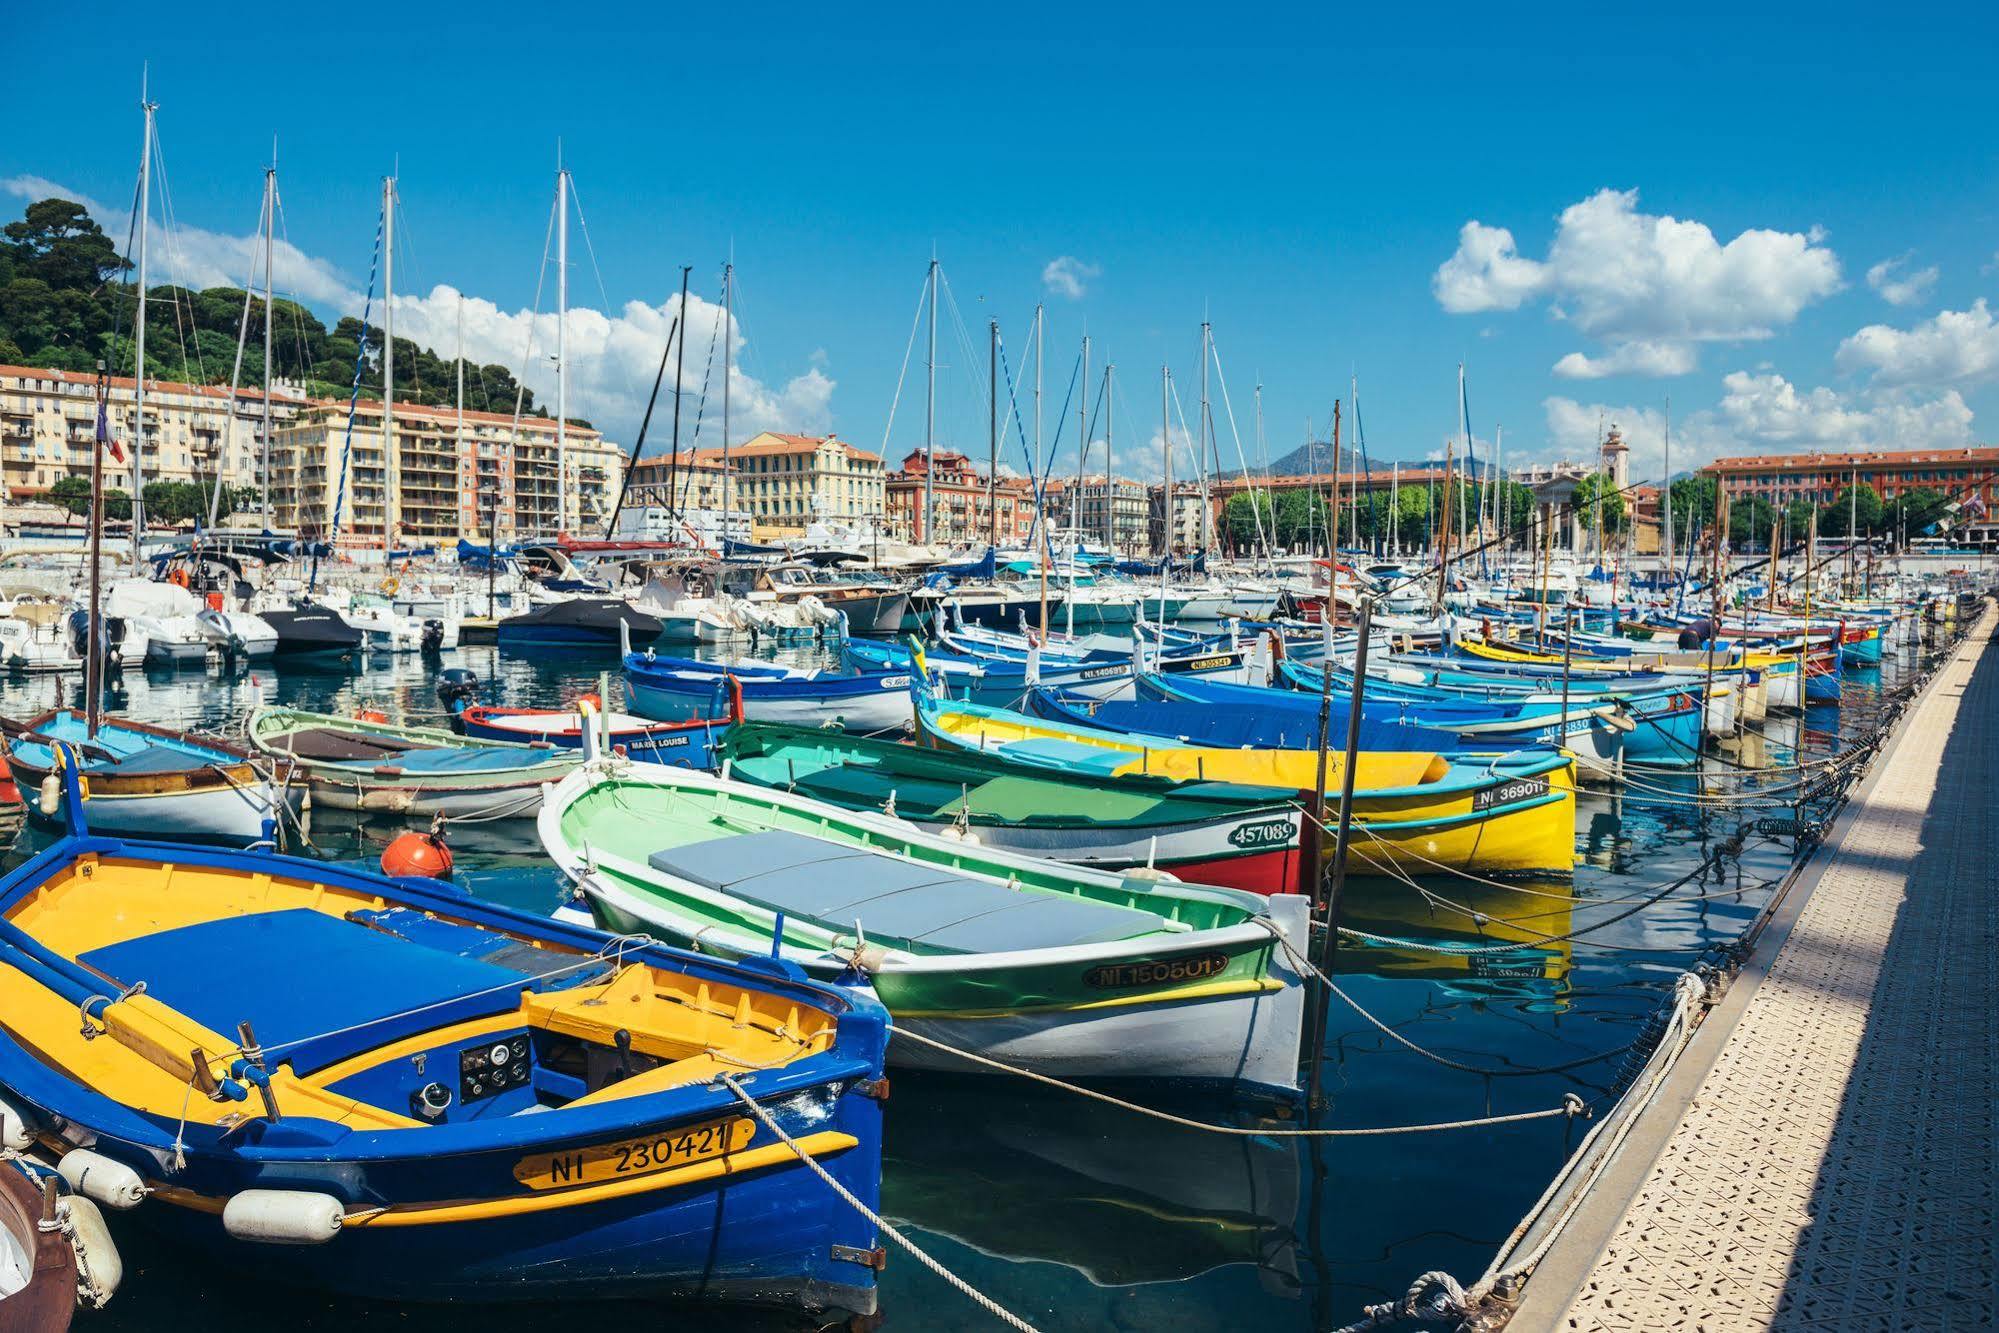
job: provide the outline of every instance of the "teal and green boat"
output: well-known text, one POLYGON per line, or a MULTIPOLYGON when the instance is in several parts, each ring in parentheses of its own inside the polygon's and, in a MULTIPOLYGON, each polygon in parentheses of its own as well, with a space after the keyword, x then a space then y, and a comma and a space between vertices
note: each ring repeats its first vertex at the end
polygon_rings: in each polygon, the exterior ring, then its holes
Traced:
POLYGON ((993 756, 860 737, 826 729, 750 722, 733 729, 716 753, 729 777, 761 787, 786 791, 850 810, 894 815, 932 833, 953 835, 981 846, 1100 869, 1157 868, 1185 881, 1270 893, 1299 892, 1303 871, 1300 802, 1276 796, 1270 789, 1217 782, 1177 782, 1153 777, 1113 777, 1035 769, 993 756))

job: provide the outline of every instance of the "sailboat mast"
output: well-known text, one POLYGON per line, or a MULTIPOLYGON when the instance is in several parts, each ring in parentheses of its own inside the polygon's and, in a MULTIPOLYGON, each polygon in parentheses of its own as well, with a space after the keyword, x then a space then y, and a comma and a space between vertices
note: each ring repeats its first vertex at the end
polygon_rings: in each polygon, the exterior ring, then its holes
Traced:
MULTIPOLYGON (((730 457, 732 344, 733 340, 733 262, 725 263, 723 293, 724 297, 723 330, 724 360, 722 460, 723 478, 722 552, 726 557, 730 516, 731 484, 730 457)), ((746 539, 754 534, 746 533, 746 539)))
POLYGON ((1665 571, 1669 574, 1675 566, 1674 557, 1674 536, 1670 489, 1672 482, 1672 472, 1670 460, 1670 395, 1666 399, 1664 422, 1664 479, 1662 483, 1663 511, 1663 550, 1665 571))
POLYGON ((926 385, 925 472, 921 540, 926 544, 934 544, 934 478, 935 378, 936 363, 938 262, 933 254, 927 273, 928 329, 928 351, 926 363, 926 385))
POLYGON ((1162 414, 1163 497, 1160 552, 1162 557, 1161 571, 1162 591, 1161 624, 1164 623, 1164 596, 1166 571, 1171 559, 1174 510, 1173 495, 1173 478, 1171 462, 1170 369, 1162 365, 1161 394, 1162 414))
POLYGON ((1113 468, 1114 410, 1114 363, 1108 363, 1105 368, 1106 445, 1104 502, 1107 551, 1115 557, 1117 550, 1115 516, 1115 482, 1113 468))
POLYGON ((386 486, 382 500, 383 548, 386 564, 392 556, 393 542, 392 508, 400 494, 400 460, 395 438, 393 393, 394 389, 393 277, 395 177, 391 175, 383 178, 384 254, 384 312, 382 433, 386 486))
POLYGON ((997 363, 999 339, 997 319, 989 319, 989 467, 987 487, 989 545, 996 550, 998 533, 997 488, 998 423, 997 402, 997 363))
POLYGON ((140 568, 142 559, 143 501, 143 460, 145 433, 148 232, 151 163, 157 105, 149 100, 146 83, 142 82, 143 139, 139 184, 139 209, 137 223, 137 308, 135 334, 135 385, 134 432, 132 453, 131 538, 132 565, 135 571, 140 568))
POLYGON ((274 217, 277 200, 275 161, 266 171, 264 258, 265 325, 264 332, 264 387, 259 475, 259 487, 262 500, 262 529, 271 530, 273 513, 269 475, 272 429, 272 396, 275 376, 273 369, 274 322, 273 263, 274 217))
POLYGON ((1209 401, 1209 362, 1212 344, 1211 323, 1203 320, 1200 377, 1199 425, 1201 437, 1196 446, 1196 459, 1202 461, 1202 482, 1201 489, 1202 517, 1201 540, 1204 551, 1214 545, 1214 508, 1211 497, 1211 485, 1219 487, 1220 467, 1218 447, 1213 440, 1211 409, 1209 401), (1211 467, 1207 463, 1211 446, 1214 450, 1211 467))
POLYGON ((566 394, 567 390, 566 355, 569 173, 560 165, 560 150, 558 146, 557 214, 558 268, 557 281, 558 317, 556 359, 556 459, 558 475, 558 506, 556 522, 556 536, 566 530, 568 511, 568 476, 566 464, 566 394))
POLYGON ((455 400, 456 414, 454 440, 454 450, 459 457, 464 457, 464 381, 463 296, 460 292, 456 308, 456 381, 455 400))
POLYGON ((1090 338, 1087 332, 1082 338, 1080 382, 1086 391, 1078 397, 1079 440, 1076 484, 1072 497, 1070 509, 1071 529, 1079 542, 1082 529, 1080 518, 1081 495, 1084 481, 1084 466, 1089 442, 1087 436, 1087 386, 1089 375, 1090 338))
MULTIPOLYGON (((680 329, 678 346, 676 350, 676 369, 671 446, 667 492, 670 514, 682 520, 683 529, 685 510, 676 487, 676 475, 680 470, 678 455, 679 451, 682 389, 684 380, 684 361, 688 323, 688 304, 690 265, 682 267, 682 283, 676 321, 680 329)), ((683 483, 689 492, 691 488, 691 467, 687 480, 683 483)), ((726 530, 726 510, 721 520, 726 530)))

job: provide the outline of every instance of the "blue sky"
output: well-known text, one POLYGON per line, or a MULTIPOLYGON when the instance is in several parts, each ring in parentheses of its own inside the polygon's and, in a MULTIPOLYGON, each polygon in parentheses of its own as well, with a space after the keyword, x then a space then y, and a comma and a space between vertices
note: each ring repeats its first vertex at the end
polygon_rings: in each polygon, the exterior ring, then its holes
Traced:
MULTIPOLYGON (((139 60, 150 59, 180 256, 154 259, 160 280, 238 273, 275 133, 290 243, 278 277, 330 317, 365 283, 382 173, 400 170, 399 326, 448 351, 461 290, 474 356, 518 364, 527 340, 560 136, 612 315, 572 318, 572 406, 629 442, 684 262, 708 302, 731 252, 740 271, 738 425, 831 429, 879 448, 933 244, 972 345, 948 323, 940 342, 940 438, 984 454, 984 320, 996 316, 1018 372, 1035 302, 1047 302, 1049 432, 1084 328, 1119 369, 1119 455, 1140 472, 1159 467, 1159 366, 1169 363, 1191 420, 1201 318, 1212 319, 1240 433, 1253 451, 1252 387, 1261 380, 1271 454, 1291 448, 1358 374, 1371 453, 1409 458, 1433 452, 1456 425, 1456 363, 1467 362, 1474 430, 1523 462, 1587 448, 1602 414, 1626 427, 1641 474, 1657 471, 1661 408, 1671 395, 1677 463, 1717 452, 1968 443, 1991 438, 1999 408, 1999 188, 1990 123, 1991 14, 1909 5, 1760 16, 1739 5, 1606 14, 1601 7, 1395 7, 1396 13, 1127 7, 562 8, 497 3, 469 17, 318 8, 303 20, 259 8, 100 7, 81 47, 73 13, 45 5, 13 18, 16 51, 70 54, 14 61, 0 168, 10 214, 47 180, 116 211, 128 205, 137 163, 139 60)), ((922 440, 920 342, 889 443, 893 458, 922 440)), ((581 227, 572 231, 571 305, 605 311, 581 227)), ((690 306, 689 393, 714 315, 705 301, 690 306)))

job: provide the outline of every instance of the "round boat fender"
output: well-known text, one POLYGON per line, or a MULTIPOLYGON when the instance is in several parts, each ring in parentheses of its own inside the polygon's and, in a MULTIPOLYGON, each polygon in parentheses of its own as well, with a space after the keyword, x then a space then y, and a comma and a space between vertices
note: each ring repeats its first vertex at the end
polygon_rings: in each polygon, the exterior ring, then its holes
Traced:
POLYGON ((341 1231, 346 1207, 338 1198, 319 1192, 263 1189, 248 1189, 231 1196, 225 1204, 222 1217, 225 1231, 235 1239, 273 1244, 300 1245, 324 1244, 334 1239, 341 1231))
POLYGON ((101 1209, 90 1198, 72 1194, 63 1201, 66 1224, 65 1233, 78 1261, 78 1286, 80 1295, 94 1307, 101 1307, 109 1301, 122 1283, 123 1262, 101 1209))
POLYGON ((27 1116, 6 1101, 0 1101, 0 1149, 17 1153, 26 1151, 35 1141, 35 1136, 27 1116))
POLYGON ((148 1190, 139 1174, 130 1167, 92 1150, 78 1148, 65 1153, 57 1165, 57 1171, 74 1191, 109 1207, 125 1210, 135 1207, 145 1198, 148 1190))

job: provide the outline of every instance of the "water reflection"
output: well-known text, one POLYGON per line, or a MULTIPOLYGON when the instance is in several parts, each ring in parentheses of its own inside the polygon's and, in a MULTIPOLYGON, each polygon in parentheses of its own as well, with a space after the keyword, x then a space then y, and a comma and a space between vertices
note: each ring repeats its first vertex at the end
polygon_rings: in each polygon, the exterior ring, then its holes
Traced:
MULTIPOLYGON (((1298 1139, 1219 1136, 1140 1117, 1115 1108, 1055 1094, 1010 1102, 1006 1116, 991 1115, 993 1089, 980 1083, 911 1076, 897 1079, 886 1138, 884 1208, 891 1218, 958 1241, 990 1257, 1061 1265, 1103 1288, 1182 1281, 1230 1266, 1247 1266, 1267 1294, 1295 1295, 1299 1289, 1298 1235, 1300 1179, 1298 1139)), ((1255 1109, 1210 1102, 1172 1106, 1192 1118, 1244 1127, 1289 1125, 1294 1122, 1260 1119, 1255 1109)), ((1163 1105, 1155 1090, 1147 1104, 1163 1105)))

